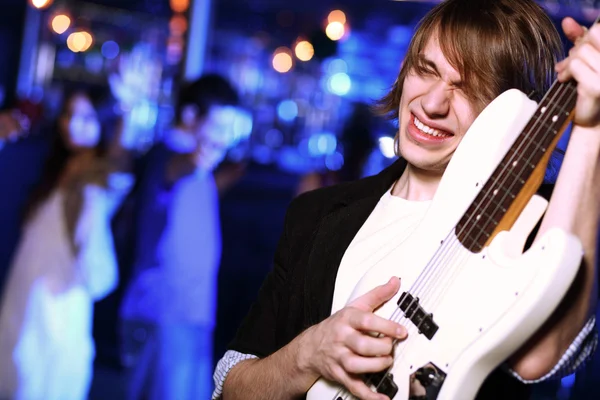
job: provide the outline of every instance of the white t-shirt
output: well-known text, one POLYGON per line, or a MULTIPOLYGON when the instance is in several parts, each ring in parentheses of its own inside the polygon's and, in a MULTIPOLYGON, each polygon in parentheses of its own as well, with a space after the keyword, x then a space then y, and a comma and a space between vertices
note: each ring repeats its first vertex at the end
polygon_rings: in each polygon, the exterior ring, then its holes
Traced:
POLYGON ((332 306, 332 314, 344 307, 354 288, 371 267, 384 263, 390 264, 390 270, 394 270, 399 261, 394 255, 401 247, 415 230, 431 204, 431 200, 427 201, 411 201, 391 195, 391 187, 382 197, 345 252, 338 270, 332 306), (344 285, 339 284, 343 279, 344 285))

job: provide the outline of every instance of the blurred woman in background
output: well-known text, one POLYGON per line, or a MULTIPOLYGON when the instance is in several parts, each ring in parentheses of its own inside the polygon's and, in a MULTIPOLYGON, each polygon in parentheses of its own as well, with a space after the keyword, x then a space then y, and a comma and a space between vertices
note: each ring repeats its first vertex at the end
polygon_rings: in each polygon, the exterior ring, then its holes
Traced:
POLYGON ((40 182, 29 202, 20 243, 14 255, 0 306, 0 398, 35 400, 81 400, 86 398, 91 384, 94 350, 92 334, 93 302, 103 298, 116 287, 118 279, 118 271, 110 225, 111 218, 133 181, 132 175, 127 172, 128 149, 135 141, 130 131, 123 128, 126 116, 122 116, 109 139, 102 133, 100 111, 87 91, 78 90, 67 95, 61 112, 54 126, 54 142, 40 182))

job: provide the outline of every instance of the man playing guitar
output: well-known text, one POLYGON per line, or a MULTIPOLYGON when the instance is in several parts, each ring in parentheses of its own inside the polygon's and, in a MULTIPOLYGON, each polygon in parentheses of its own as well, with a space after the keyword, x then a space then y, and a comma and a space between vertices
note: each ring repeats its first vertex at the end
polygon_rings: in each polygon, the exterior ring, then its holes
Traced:
POLYGON ((584 252, 577 279, 552 316, 515 354, 506 354, 506 362, 486 379, 477 396, 481 399, 527 399, 527 384, 571 373, 594 350, 597 339, 594 315, 597 295, 595 266, 600 197, 600 23, 588 30, 569 18, 563 20, 563 32, 575 44, 566 59, 556 64, 561 52, 560 38, 549 18, 533 0, 446 0, 434 8, 423 20, 415 33, 398 78, 389 94, 382 101, 383 109, 400 121, 396 139, 399 161, 376 176, 307 193, 290 203, 274 266, 236 337, 215 371, 216 390, 212 399, 283 399, 303 397, 320 377, 339 384, 360 399, 383 400, 389 397, 371 389, 361 377, 384 370, 394 363, 394 346, 407 340, 408 326, 377 316, 373 311, 398 294, 402 283, 390 269, 387 282, 339 308, 336 299, 346 280, 356 283, 361 276, 349 266, 355 259, 366 259, 386 244, 369 242, 387 227, 394 224, 403 227, 393 232, 395 237, 408 236, 425 212, 459 143, 479 114, 495 98, 512 87, 524 93, 546 93, 557 72, 559 82, 577 81, 577 96, 573 129, 562 166, 536 238, 557 227, 579 238, 584 252))

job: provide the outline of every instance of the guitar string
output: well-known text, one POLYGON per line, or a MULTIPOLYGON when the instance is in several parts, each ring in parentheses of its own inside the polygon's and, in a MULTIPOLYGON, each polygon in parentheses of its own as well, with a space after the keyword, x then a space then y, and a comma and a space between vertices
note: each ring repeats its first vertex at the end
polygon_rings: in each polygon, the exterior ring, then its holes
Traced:
MULTIPOLYGON (((449 288, 454 280, 454 278, 449 279, 451 280, 446 280, 446 286, 445 290, 444 288, 436 290, 437 294, 438 294, 436 298, 434 300, 432 306, 430 306, 429 310, 436 308, 436 307, 439 302, 439 297, 443 297, 443 293, 449 288)), ((446 266, 442 272, 445 275, 451 274, 452 277, 456 277, 460 269, 454 268, 452 268, 447 265, 446 266)), ((566 85, 564 85, 558 89, 555 97, 562 97, 564 93, 560 93, 565 91, 566 85)), ((522 144, 529 145, 534 142, 535 138, 535 136, 541 131, 538 131, 538 132, 534 134, 534 138, 533 139, 525 138, 524 143, 522 144)), ((453 246, 451 247, 455 247, 457 246, 455 245, 460 245, 456 236, 454 236, 451 241, 451 242, 453 246)), ((461 261, 455 260, 455 265, 457 261, 458 261, 460 267, 462 260, 463 260, 469 257, 470 253, 466 253, 464 257, 461 257, 461 261)), ((416 300, 419 296, 420 295, 415 295, 414 299, 408 307, 407 310, 416 302, 416 300)), ((402 355, 403 351, 399 351, 401 352, 395 354, 394 361, 399 357, 402 355)), ((552 115, 553 111, 548 109, 551 107, 547 107, 546 112, 552 115)), ((516 153, 512 155, 512 159, 509 161, 513 161, 515 156, 519 152, 514 152, 516 153)), ((537 123, 539 121, 541 126, 541 121, 537 120, 534 124, 532 128, 533 129, 537 123)), ((417 308, 416 307, 414 312, 413 310, 413 315, 411 316, 411 320, 417 310, 417 308)), ((422 298, 429 300, 430 300, 426 295, 422 298)), ((403 316, 399 319, 407 319, 405 318, 407 317, 403 316)), ((530 157, 527 161, 527 162, 531 162, 531 158, 530 157)), ((392 320, 395 320, 396 318, 397 317, 393 316, 392 320)), ((411 324, 407 325, 411 328, 413 328, 411 324)), ((493 184, 490 186, 493 187, 497 182, 493 184)), ((385 381, 383 379, 378 386, 383 382, 385 381)), ((500 203, 499 207, 502 207, 502 203, 500 203)), ((508 165, 512 164, 513 163, 509 162, 508 165)), ((467 233, 467 237, 469 237, 470 231, 468 235, 467 233)), ((399 307, 395 310, 399 311, 399 307)), ((410 292, 412 295, 412 288, 410 292)), ((431 288, 431 285, 427 287, 431 288)), ((412 331, 415 329, 409 329, 412 331)), ((403 346, 403 350, 405 347, 407 346, 403 346)), ((460 246, 459 246, 459 250, 461 249, 460 246)), ((573 92, 572 94, 571 92, 571 98, 572 96, 573 92)), ((506 177, 503 179, 506 180, 506 177)), ((397 314, 399 313, 395 313, 393 314, 397 314)), ((504 183, 503 181, 502 186, 504 183)))
MULTIPOLYGON (((431 310, 435 309, 439 304, 440 298, 443 297, 441 293, 447 290, 451 286, 453 279, 449 280, 442 280, 445 284, 446 288, 433 288, 431 284, 425 288, 430 290, 428 291, 436 290, 437 296, 430 302, 431 304, 428 309, 431 310)), ((573 90, 569 92, 567 83, 557 90, 553 100, 556 101, 556 97, 560 98, 558 101, 564 100, 563 95, 567 92, 568 101, 572 101, 575 94, 573 90)), ((539 126, 537 127, 534 125, 543 125, 541 120, 539 119, 533 123, 532 130, 538 129, 536 133, 530 138, 526 137, 522 144, 525 146, 529 146, 534 143, 536 138, 540 133, 539 126)), ((453 268, 442 268, 442 274, 447 276, 449 274, 456 276, 461 269, 455 267, 453 268)), ((460 257, 461 260, 454 260, 455 265, 458 263, 459 268, 466 259, 470 257, 471 253, 464 251, 464 256, 460 257)), ((492 183, 491 187, 493 187, 497 184, 499 179, 501 179, 505 182, 500 182, 501 187, 505 185, 509 175, 504 176, 504 178, 501 178, 503 176, 501 173, 500 178, 495 179, 492 179, 493 183, 492 183)), ((459 247, 459 250, 464 250, 460 244, 457 237, 455 236, 451 239, 452 247, 459 247)), ((544 111, 552 116, 555 112, 561 110, 550 110, 550 108, 558 108, 564 110, 559 106, 550 106, 544 111)), ((518 153, 520 153, 521 149, 517 148, 517 150, 511 157, 507 165, 511 165, 518 153)), ((531 164, 531 159, 536 155, 533 153, 527 158, 527 162, 531 164)), ((425 299, 424 303, 430 300, 425 294, 422 299, 425 299)), ((404 352, 402 351, 394 357, 394 361, 404 352)), ((466 236, 469 237, 473 229, 472 227, 466 236)), ((420 293, 415 293, 415 299, 419 297, 420 293)), ((412 319, 416 311, 416 308, 415 310, 409 319, 412 319)), ((502 208, 503 201, 497 206, 502 208)), ((439 270, 439 265, 435 265, 434 268, 439 270)), ((505 199, 509 192, 506 192, 505 199)), ((514 180, 512 186, 514 186, 515 182, 514 180)), ((424 281, 422 285, 428 282, 424 281)), ((413 300, 412 304, 413 303, 417 300, 413 300)), ((497 207, 495 211, 499 210, 497 207)), ((404 345, 403 349, 407 347, 404 345)), ((465 226, 469 226, 466 223, 465 226)), ((420 292, 417 289, 416 292, 420 292)), ((408 325, 412 328, 410 324, 408 325)), ((477 209, 474 211, 478 211, 477 209)), ((471 217, 468 219, 472 219, 471 217)), ((481 232, 479 235, 481 236, 481 232)), ((433 279, 435 280, 435 276, 433 279)), ((412 285, 415 286, 419 285, 412 285)))

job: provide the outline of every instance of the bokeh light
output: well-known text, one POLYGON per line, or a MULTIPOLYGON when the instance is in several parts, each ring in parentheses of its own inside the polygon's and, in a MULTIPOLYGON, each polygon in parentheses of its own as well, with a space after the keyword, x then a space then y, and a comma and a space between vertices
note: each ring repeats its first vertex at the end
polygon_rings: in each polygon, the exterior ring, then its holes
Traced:
POLYGON ((272 62, 273 67, 277 72, 284 73, 290 71, 293 65, 293 60, 291 55, 291 51, 285 47, 280 47, 275 51, 272 62))
POLYGON ((350 91, 351 87, 351 80, 348 74, 339 72, 333 75, 329 78, 328 83, 328 88, 331 93, 341 96, 346 95, 350 91))
POLYGON ((332 154, 326 156, 325 160, 325 164, 328 169, 333 171, 337 171, 341 169, 344 163, 344 158, 342 154, 337 151, 332 154))
POLYGON ((93 42, 93 38, 91 34, 89 32, 85 31, 81 31, 81 33, 85 39, 85 43, 84 48, 80 51, 86 51, 92 46, 93 42))
POLYGON ((53 0, 31 0, 31 2, 32 6, 39 9, 43 9, 49 7, 53 2, 53 0))
POLYGON ((185 16, 181 14, 174 14, 169 23, 169 28, 172 35, 176 36, 180 36, 184 34, 188 27, 188 22, 185 16))
POLYGON ((330 59, 326 64, 326 69, 327 73, 332 74, 332 75, 340 72, 345 73, 349 72, 348 71, 348 66, 345 60, 344 60, 340 58, 330 59))
POLYGON ((277 113, 280 119, 284 120, 289 122, 294 120, 298 115, 298 107, 297 103, 292 100, 285 100, 280 102, 277 108, 277 113))
POLYGON ((75 53, 80 52, 85 52, 90 48, 93 43, 93 39, 92 35, 88 32, 84 31, 78 31, 70 34, 67 39, 67 45, 70 50, 75 53))
POLYGON ((177 13, 182 13, 188 10, 190 4, 190 0, 170 0, 170 6, 172 10, 173 11, 177 13))
POLYGON ((120 51, 120 48, 118 44, 114 41, 107 41, 102 45, 101 50, 101 52, 103 56, 107 59, 111 60, 117 57, 120 51))
POLYGON ((310 155, 314 157, 325 155, 333 154, 337 146, 337 138, 331 133, 320 133, 311 135, 308 141, 308 150, 310 155))
POLYGON ((172 65, 177 64, 181 59, 183 55, 184 41, 181 36, 170 36, 167 41, 167 62, 172 65))
POLYGON ((346 16, 344 12, 340 10, 334 10, 329 13, 328 18, 327 18, 329 23, 336 22, 340 22, 338 23, 345 24, 346 22, 346 16))
POLYGON ((314 55, 314 49, 313 45, 309 42, 304 40, 299 42, 298 42, 296 46, 295 47, 295 53, 297 58, 302 61, 308 61, 312 59, 314 55))
POLYGON ((54 16, 52 20, 51 24, 53 31, 57 33, 57 34, 61 34, 67 31, 70 26, 71 22, 71 20, 67 15, 61 14, 57 14, 59 15, 54 16))
POLYGON ((344 37, 345 31, 345 26, 341 22, 333 21, 335 22, 330 22, 327 26, 325 32, 328 38, 334 41, 340 40, 340 39, 344 37))

